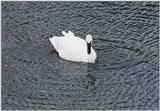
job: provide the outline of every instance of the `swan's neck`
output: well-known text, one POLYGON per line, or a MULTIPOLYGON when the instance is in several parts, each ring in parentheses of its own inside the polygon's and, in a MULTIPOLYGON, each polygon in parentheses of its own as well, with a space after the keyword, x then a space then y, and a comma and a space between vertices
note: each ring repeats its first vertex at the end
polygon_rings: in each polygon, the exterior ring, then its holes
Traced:
POLYGON ((87 41, 87 53, 90 54, 91 52, 91 41, 89 44, 87 41))

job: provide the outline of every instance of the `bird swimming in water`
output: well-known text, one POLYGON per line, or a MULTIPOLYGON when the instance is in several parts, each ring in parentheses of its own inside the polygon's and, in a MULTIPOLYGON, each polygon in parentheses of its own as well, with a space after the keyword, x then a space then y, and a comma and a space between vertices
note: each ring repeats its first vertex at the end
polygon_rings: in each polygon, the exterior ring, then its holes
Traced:
POLYGON ((58 53, 60 57, 66 60, 72 61, 75 62, 82 62, 91 63, 95 63, 97 56, 96 52, 94 50, 91 45, 92 45, 93 40, 92 35, 88 34, 87 36, 86 34, 86 40, 83 39, 74 35, 74 33, 70 31, 68 31, 68 33, 64 31, 62 31, 63 36, 59 37, 58 36, 54 36, 50 38, 49 39, 51 43, 54 47, 55 49, 58 53))

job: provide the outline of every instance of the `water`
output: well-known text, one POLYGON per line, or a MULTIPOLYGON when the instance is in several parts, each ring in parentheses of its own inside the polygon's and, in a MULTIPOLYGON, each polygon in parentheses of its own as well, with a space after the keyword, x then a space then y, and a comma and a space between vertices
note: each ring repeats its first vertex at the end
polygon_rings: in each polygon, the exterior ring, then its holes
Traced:
POLYGON ((146 109, 150 110, 159 108, 159 70, 158 66, 159 36, 159 20, 158 16, 159 10, 159 2, 2 2, 2 109, 115 109, 113 110, 120 109, 146 109), (66 61, 59 57, 50 43, 48 38, 55 35, 60 36, 62 30, 68 31, 69 30, 73 31, 76 35, 84 39, 86 34, 92 34, 94 39, 93 46, 98 55, 97 60, 95 64, 77 63, 66 61))

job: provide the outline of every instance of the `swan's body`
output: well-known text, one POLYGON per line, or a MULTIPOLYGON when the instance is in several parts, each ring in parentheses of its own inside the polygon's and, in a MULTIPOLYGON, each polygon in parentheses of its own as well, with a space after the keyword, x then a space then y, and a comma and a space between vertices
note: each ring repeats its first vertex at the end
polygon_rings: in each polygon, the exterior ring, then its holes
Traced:
POLYGON ((91 46, 91 52, 89 55, 87 52, 87 42, 84 40, 78 37, 75 37, 73 33, 72 32, 68 32, 68 35, 66 32, 62 32, 62 34, 65 36, 59 37, 55 36, 51 38, 49 38, 49 39, 51 43, 54 47, 58 53, 61 58, 71 61, 80 62, 84 62, 95 63, 95 62, 97 55, 93 48, 91 46))

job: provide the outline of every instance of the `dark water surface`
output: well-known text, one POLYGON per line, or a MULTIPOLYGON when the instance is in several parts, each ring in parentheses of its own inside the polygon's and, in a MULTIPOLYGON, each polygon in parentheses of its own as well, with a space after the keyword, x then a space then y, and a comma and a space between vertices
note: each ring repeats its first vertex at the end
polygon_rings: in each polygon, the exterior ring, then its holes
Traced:
POLYGON ((158 65, 159 37, 159 2, 2 2, 2 109, 115 109, 159 109, 159 69, 158 65), (48 37, 56 35, 60 36, 62 30, 68 31, 69 30, 73 31, 76 35, 85 38, 85 35, 89 33, 93 35, 94 39, 93 47, 99 56, 95 64, 75 63, 63 60, 57 54, 49 42, 48 37))

